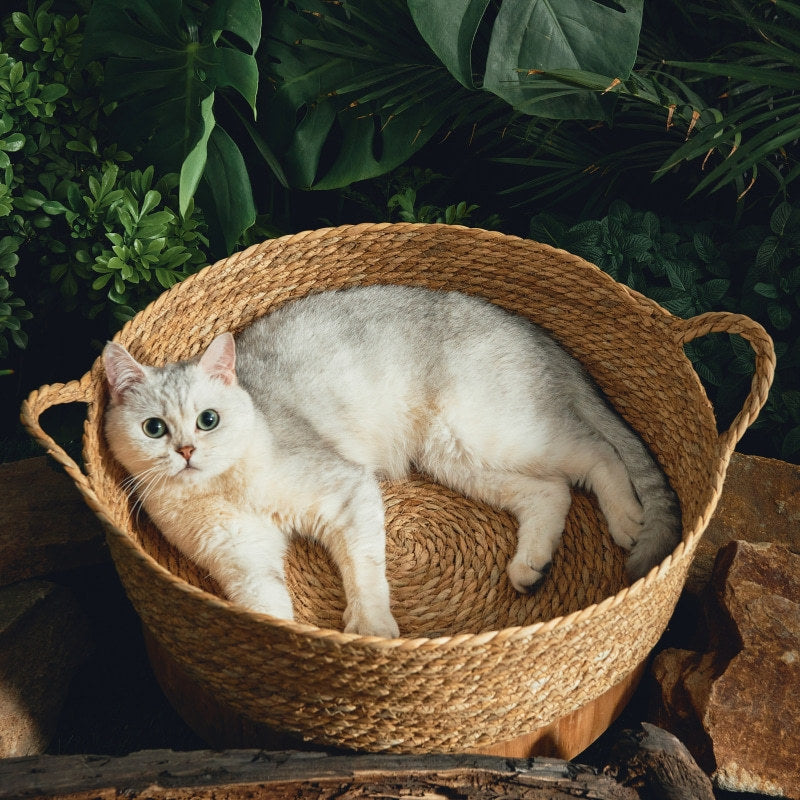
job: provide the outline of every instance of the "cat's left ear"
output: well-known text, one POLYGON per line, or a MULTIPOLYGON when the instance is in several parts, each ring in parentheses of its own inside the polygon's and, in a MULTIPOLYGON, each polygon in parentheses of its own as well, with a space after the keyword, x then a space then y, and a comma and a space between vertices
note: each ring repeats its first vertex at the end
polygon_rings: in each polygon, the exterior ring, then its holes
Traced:
POLYGON ((103 350, 102 357, 110 392, 113 400, 117 402, 128 389, 146 379, 146 373, 144 367, 135 360, 122 345, 115 342, 108 342, 103 350))
POLYGON ((200 367, 211 377, 219 378, 227 385, 236 384, 235 364, 236 358, 234 337, 228 332, 220 335, 215 338, 201 357, 199 363, 200 367))

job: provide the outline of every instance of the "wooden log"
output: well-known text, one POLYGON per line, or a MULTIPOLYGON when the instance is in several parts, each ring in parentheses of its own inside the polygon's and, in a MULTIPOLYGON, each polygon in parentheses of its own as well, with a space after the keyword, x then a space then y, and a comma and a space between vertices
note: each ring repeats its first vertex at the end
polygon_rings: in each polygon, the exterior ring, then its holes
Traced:
POLYGON ((676 736, 654 725, 642 722, 640 732, 624 731, 613 746, 612 764, 606 766, 603 771, 615 776, 624 785, 636 789, 646 800, 715 800, 710 779, 700 768, 688 750, 676 736))
POLYGON ((0 761, 0 800, 40 798, 44 800, 145 800, 243 800, 256 797, 285 798, 394 798, 407 797, 430 800, 460 797, 469 800, 505 796, 535 800, 565 800, 578 797, 600 800, 637 800, 637 793, 591 768, 553 759, 512 760, 488 756, 448 755, 410 756, 376 755, 333 756, 322 753, 269 752, 254 750, 177 752, 160 750, 139 752, 120 758, 96 756, 44 756, 0 761))

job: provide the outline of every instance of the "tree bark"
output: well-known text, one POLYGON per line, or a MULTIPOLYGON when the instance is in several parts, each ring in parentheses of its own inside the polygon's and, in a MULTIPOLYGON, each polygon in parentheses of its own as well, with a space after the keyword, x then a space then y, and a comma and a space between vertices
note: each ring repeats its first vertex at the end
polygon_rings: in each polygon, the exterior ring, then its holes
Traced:
POLYGON ((0 798, 43 798, 50 800, 134 800, 138 798, 153 800, 243 800, 256 797, 285 798, 412 798, 434 800, 457 797, 473 800, 512 795, 527 800, 566 800, 577 797, 601 800, 637 800, 637 793, 590 768, 559 760, 541 758, 513 760, 490 756, 446 755, 412 756, 376 755, 333 756, 321 753, 269 752, 254 750, 177 752, 160 750, 138 752, 125 757, 79 756, 46 756, 0 761, 0 798))

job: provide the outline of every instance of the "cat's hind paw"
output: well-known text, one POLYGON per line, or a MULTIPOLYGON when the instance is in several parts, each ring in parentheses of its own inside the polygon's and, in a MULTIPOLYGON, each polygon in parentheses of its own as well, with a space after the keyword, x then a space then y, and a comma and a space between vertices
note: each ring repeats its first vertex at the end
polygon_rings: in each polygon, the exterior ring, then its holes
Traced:
POLYGON ((550 561, 538 568, 531 565, 522 560, 518 560, 515 558, 507 565, 507 572, 510 580, 514 588, 521 593, 527 593, 531 592, 550 570, 551 565, 550 561))
POLYGON ((374 636, 386 638, 399 638, 399 628, 390 611, 386 610, 382 612, 365 613, 362 607, 355 604, 350 604, 345 611, 343 618, 345 624, 344 633, 354 633, 364 636, 374 636))

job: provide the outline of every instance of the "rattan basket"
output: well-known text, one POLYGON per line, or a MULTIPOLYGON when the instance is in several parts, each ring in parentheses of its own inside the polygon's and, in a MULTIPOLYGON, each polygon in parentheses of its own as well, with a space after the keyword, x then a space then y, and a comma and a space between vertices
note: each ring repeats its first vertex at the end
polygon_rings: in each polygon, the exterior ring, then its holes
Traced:
POLYGON ((311 231, 265 242, 214 264, 162 295, 124 327, 116 338, 144 363, 159 364, 198 353, 219 332, 238 329, 289 300, 311 292, 357 284, 396 283, 460 290, 487 298, 544 326, 585 366, 619 412, 637 430, 658 459, 681 501, 684 538, 672 555, 631 587, 624 581, 622 553, 612 544, 592 498, 576 492, 564 538, 547 579, 532 595, 519 595, 508 585, 504 567, 516 543, 512 518, 417 478, 384 485, 388 527, 387 557, 393 608, 403 638, 387 640, 340 633, 344 601, 338 575, 323 550, 301 539, 289 553, 287 568, 298 621, 288 622, 249 612, 219 597, 215 586, 163 540, 144 515, 134 515, 120 485, 124 475, 108 453, 101 433, 106 391, 100 360, 77 382, 42 387, 25 401, 23 423, 64 467, 105 526, 114 563, 152 643, 191 684, 245 720, 286 731, 316 745, 393 752, 476 751, 538 731, 590 704, 639 670, 670 619, 695 548, 717 503, 731 451, 766 399, 774 368, 773 344, 760 325, 741 315, 714 312, 683 321, 581 259, 545 245, 494 232, 442 225, 366 224, 311 231), (743 335, 756 353, 752 390, 729 430, 718 436, 713 412, 682 346, 693 338, 719 331, 743 335), (83 470, 40 428, 39 417, 50 405, 72 402, 88 403, 83 470))

